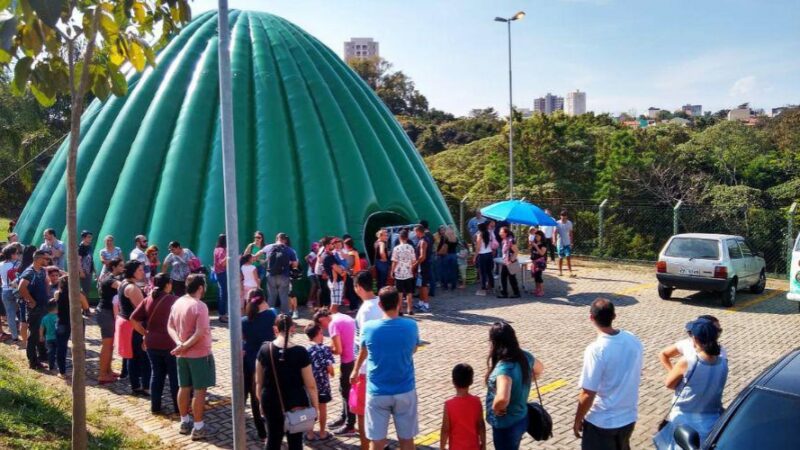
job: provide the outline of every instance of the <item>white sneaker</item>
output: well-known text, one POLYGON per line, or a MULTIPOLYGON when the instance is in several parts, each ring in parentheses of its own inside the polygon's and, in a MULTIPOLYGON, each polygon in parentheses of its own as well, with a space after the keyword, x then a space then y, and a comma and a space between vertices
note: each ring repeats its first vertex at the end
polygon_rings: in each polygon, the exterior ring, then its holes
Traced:
POLYGON ((475 295, 480 296, 486 296, 487 294, 486 290, 481 289, 477 291, 475 295))
POLYGON ((298 311, 295 310, 292 314, 292 319, 295 320, 299 319, 299 316, 298 311))

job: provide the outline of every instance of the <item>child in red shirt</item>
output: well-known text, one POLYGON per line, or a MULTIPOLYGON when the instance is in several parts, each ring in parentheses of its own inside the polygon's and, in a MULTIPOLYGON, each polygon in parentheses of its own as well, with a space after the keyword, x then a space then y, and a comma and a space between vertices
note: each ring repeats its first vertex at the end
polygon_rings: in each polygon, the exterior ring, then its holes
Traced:
POLYGON ((473 382, 473 369, 470 365, 461 363, 455 366, 452 371, 452 379, 457 394, 445 402, 443 415, 440 444, 440 449, 465 450, 486 450, 486 430, 483 415, 482 403, 478 397, 469 394, 469 388, 473 382))

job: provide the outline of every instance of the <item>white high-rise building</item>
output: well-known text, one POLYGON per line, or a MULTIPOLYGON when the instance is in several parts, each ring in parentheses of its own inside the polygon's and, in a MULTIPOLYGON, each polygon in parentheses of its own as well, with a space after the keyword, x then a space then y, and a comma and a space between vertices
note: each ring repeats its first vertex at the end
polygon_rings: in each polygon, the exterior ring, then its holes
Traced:
POLYGON ((565 106, 565 110, 566 114, 570 116, 574 116, 581 115, 586 113, 586 93, 579 90, 574 91, 576 92, 568 92, 566 97, 565 106))
POLYGON ((364 58, 379 57, 379 43, 371 38, 351 38, 351 40, 344 43, 344 59, 347 60, 354 58, 364 58))

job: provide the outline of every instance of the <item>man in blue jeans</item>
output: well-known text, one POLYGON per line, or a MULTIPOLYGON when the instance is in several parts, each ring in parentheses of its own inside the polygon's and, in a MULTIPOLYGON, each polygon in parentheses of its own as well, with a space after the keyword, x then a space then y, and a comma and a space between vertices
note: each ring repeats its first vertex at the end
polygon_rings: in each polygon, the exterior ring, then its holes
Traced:
POLYGON ((29 334, 26 349, 26 353, 30 368, 40 370, 44 368, 42 361, 47 360, 47 351, 44 343, 40 338, 39 328, 42 320, 47 313, 47 304, 50 297, 49 290, 49 283, 45 267, 51 263, 50 253, 43 250, 37 250, 34 254, 33 264, 24 270, 20 277, 19 292, 26 304, 29 334))
POLYGON ((254 259, 257 259, 260 254, 264 254, 266 258, 268 301, 271 307, 275 308, 278 303, 283 314, 291 314, 289 306, 290 270, 298 266, 298 261, 296 253, 288 244, 289 240, 289 236, 285 233, 280 232, 276 236, 275 243, 266 246, 254 255, 254 259))
POLYGON ((361 331, 361 347, 350 384, 355 384, 362 365, 367 361, 367 393, 365 409, 366 436, 371 442, 371 450, 382 450, 386 445, 390 418, 393 418, 401 450, 410 450, 414 448, 414 439, 418 432, 418 417, 413 356, 419 343, 419 332, 417 323, 413 320, 399 316, 400 297, 396 287, 388 286, 379 290, 379 304, 384 313, 383 319, 367 322, 361 331))

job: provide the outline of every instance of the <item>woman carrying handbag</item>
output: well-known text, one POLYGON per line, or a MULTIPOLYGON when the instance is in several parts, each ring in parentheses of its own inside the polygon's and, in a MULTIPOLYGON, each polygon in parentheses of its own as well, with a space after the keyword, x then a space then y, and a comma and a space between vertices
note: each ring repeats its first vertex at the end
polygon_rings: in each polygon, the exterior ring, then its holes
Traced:
POLYGON ((308 353, 305 348, 289 343, 289 337, 296 330, 290 316, 281 313, 276 320, 274 329, 276 337, 274 341, 263 344, 257 356, 256 367, 256 391, 266 422, 268 432, 266 450, 280 450, 284 435, 286 435, 289 450, 303 450, 303 433, 312 429, 316 419, 319 404, 316 383, 314 379, 308 353))

